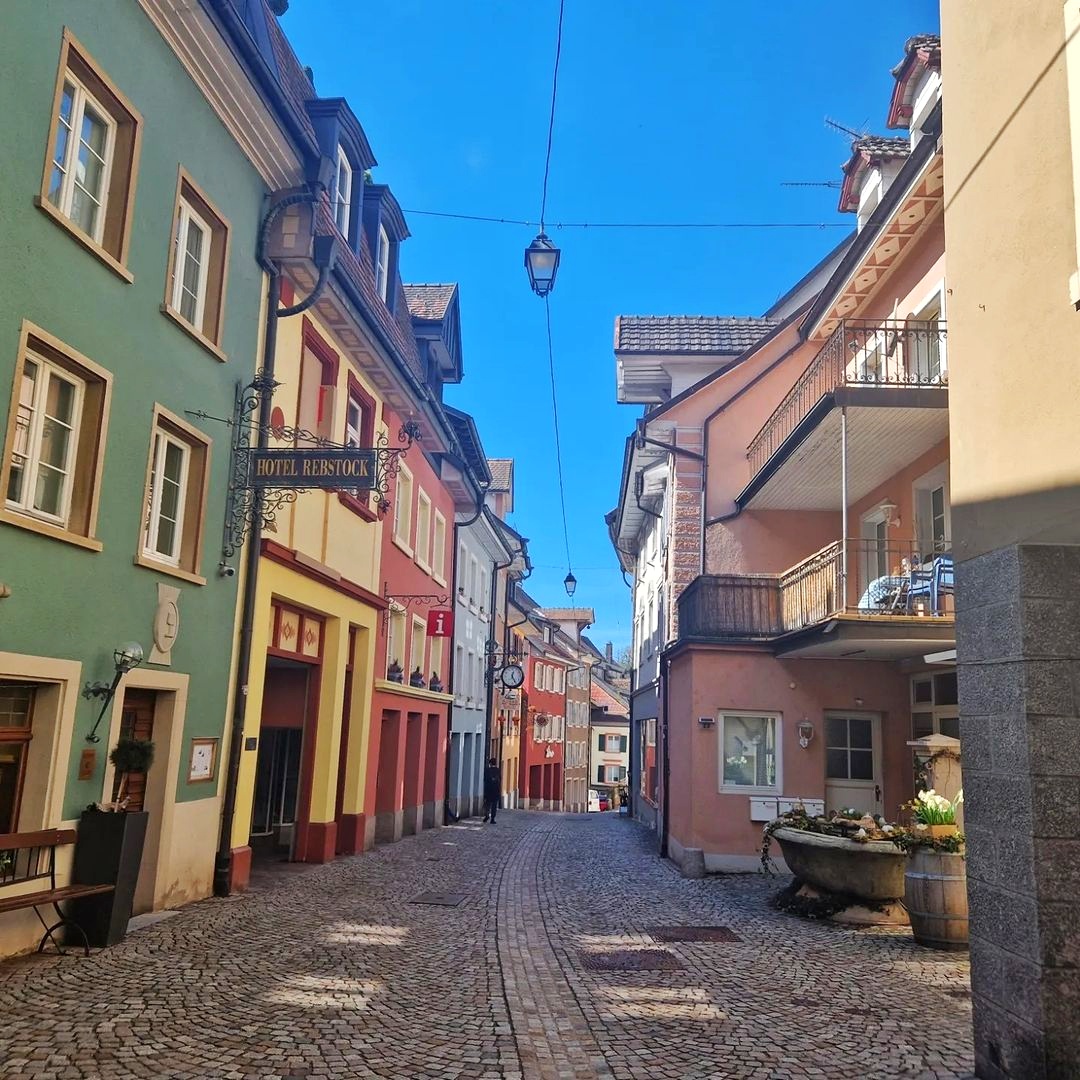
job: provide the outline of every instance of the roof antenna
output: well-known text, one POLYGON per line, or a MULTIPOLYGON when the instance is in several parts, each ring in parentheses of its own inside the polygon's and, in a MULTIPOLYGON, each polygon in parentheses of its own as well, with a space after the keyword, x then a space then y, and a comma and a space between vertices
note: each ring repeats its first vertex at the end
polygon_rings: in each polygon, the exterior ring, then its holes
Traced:
POLYGON ((869 131, 865 123, 861 131, 855 130, 827 116, 823 119, 826 127, 835 132, 847 135, 853 139, 859 139, 865 137, 869 131))

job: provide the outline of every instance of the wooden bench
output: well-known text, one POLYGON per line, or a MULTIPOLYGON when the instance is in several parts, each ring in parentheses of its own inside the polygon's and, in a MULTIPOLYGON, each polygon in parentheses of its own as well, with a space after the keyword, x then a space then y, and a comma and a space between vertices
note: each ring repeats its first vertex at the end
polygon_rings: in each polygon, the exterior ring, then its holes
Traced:
POLYGON ((80 897, 111 892, 115 887, 110 884, 93 885, 71 884, 58 887, 56 881, 56 851, 58 847, 73 844, 76 838, 75 830, 48 829, 36 832, 0 834, 0 913, 31 908, 45 929, 37 950, 42 952, 47 941, 51 941, 60 954, 65 952, 53 932, 65 926, 72 927, 82 939, 84 954, 89 955, 89 941, 81 926, 61 910, 60 903, 80 897), (48 887, 29 892, 12 893, 12 888, 36 881, 47 883, 48 887), (52 905, 59 919, 50 926, 38 908, 52 905))

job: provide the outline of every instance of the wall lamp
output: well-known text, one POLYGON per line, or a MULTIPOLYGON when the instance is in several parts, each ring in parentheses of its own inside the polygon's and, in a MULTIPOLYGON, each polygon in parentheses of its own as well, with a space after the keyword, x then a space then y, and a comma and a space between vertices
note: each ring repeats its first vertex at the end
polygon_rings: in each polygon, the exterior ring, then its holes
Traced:
POLYGON ((799 739, 799 743, 802 748, 807 748, 815 733, 814 724, 805 718, 797 724, 797 731, 799 739))
POLYGON ((111 683, 98 682, 88 683, 83 687, 82 696, 88 700, 97 697, 103 699, 102 707, 90 733, 86 737, 86 741, 93 743, 99 742, 97 730, 115 695, 116 690, 124 675, 139 665, 144 660, 144 651, 138 642, 128 642, 120 645, 114 650, 113 656, 115 668, 113 679, 111 683))
POLYGON ((898 527, 900 524, 900 519, 898 515, 898 509, 897 505, 887 498, 879 506, 879 510, 883 516, 884 522, 887 527, 898 527))

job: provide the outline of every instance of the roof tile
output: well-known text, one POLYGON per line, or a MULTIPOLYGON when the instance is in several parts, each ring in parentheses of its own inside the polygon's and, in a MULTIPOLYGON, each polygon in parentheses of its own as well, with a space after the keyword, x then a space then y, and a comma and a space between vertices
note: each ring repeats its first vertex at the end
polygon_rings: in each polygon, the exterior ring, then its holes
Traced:
POLYGON ((489 490, 497 492, 510 491, 512 482, 514 459, 486 459, 492 478, 489 490))
POLYGON ((404 284, 403 288, 410 314, 414 318, 429 320, 440 320, 444 318, 457 288, 456 284, 404 284))
POLYGON ((780 324, 780 320, 767 318, 722 316, 642 316, 623 315, 616 318, 616 352, 659 353, 710 353, 739 354, 754 345, 780 324))

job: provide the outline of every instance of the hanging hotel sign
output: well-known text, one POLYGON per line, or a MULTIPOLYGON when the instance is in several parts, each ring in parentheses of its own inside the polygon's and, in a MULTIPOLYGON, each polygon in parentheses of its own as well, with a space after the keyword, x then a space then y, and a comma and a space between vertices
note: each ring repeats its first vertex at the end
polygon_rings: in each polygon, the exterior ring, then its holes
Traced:
POLYGON ((278 512, 296 501, 301 490, 314 489, 374 493, 373 508, 380 519, 390 508, 389 494, 405 455, 421 437, 420 423, 411 418, 403 422, 397 434, 397 445, 392 445, 387 429, 379 430, 373 447, 352 447, 330 442, 317 433, 277 422, 262 424, 256 422, 279 384, 262 368, 248 385, 237 385, 232 419, 213 416, 202 410, 189 410, 189 416, 228 424, 233 432, 220 571, 225 576, 236 572, 228 562, 239 552, 254 525, 273 530, 278 512), (294 445, 268 447, 269 440, 294 445))
POLYGON ((376 490, 378 477, 376 448, 297 448, 275 449, 253 448, 248 451, 248 482, 252 489, 284 488, 293 489, 322 489, 376 490))

